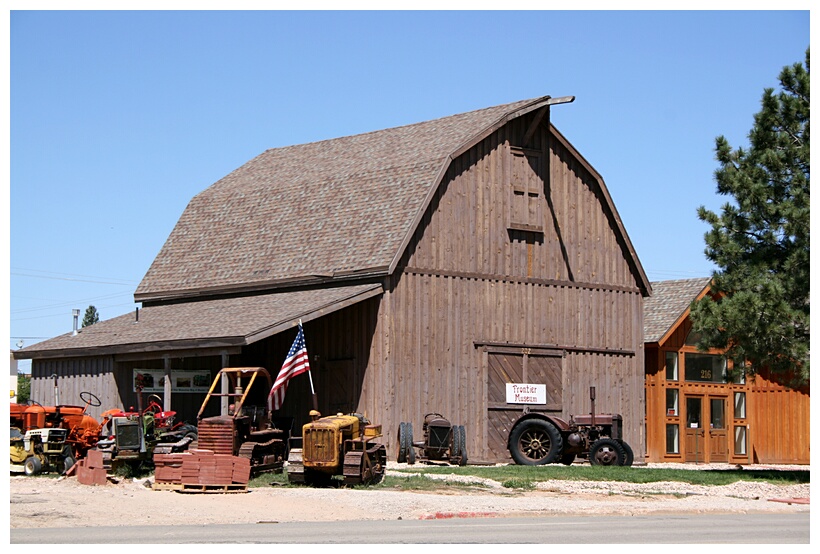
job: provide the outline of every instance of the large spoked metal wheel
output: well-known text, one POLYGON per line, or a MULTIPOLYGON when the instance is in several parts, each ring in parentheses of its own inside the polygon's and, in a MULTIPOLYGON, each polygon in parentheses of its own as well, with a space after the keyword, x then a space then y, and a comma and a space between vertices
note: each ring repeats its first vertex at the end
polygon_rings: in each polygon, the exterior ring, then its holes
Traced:
POLYGON ((605 438, 597 440, 593 443, 590 449, 589 460, 591 465, 604 466, 617 466, 624 465, 626 455, 621 445, 617 440, 609 438, 605 438))
POLYGON ((563 440, 557 428, 550 422, 538 419, 529 419, 521 422, 514 427, 510 435, 509 445, 510 453, 514 461, 520 465, 541 465, 555 462, 560 455, 563 448, 563 440))

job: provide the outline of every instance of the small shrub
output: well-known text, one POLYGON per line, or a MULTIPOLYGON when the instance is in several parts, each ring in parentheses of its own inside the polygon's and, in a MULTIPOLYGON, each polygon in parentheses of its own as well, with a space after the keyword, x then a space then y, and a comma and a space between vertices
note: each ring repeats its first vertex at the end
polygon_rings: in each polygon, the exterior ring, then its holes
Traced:
POLYGON ((517 478, 510 478, 502 482, 502 486, 506 488, 515 489, 532 490, 536 487, 532 480, 527 479, 517 478))

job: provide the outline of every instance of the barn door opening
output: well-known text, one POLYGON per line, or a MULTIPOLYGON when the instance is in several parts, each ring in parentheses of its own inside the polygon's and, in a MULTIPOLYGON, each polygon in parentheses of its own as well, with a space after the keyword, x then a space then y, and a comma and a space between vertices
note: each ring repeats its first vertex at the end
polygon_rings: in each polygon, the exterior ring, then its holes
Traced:
POLYGON ((357 412, 361 386, 354 358, 341 360, 330 360, 323 363, 323 368, 326 374, 325 388, 321 392, 323 401, 321 410, 323 414, 330 415, 341 413, 357 412))
POLYGON ((507 441, 511 425, 522 413, 526 406, 530 411, 553 412, 560 413, 563 408, 563 353, 559 351, 522 347, 498 347, 487 349, 487 424, 486 455, 487 461, 503 462, 511 460, 507 447, 507 441), (516 404, 507 402, 507 383, 514 384, 529 384, 546 385, 546 398, 544 404, 516 404))

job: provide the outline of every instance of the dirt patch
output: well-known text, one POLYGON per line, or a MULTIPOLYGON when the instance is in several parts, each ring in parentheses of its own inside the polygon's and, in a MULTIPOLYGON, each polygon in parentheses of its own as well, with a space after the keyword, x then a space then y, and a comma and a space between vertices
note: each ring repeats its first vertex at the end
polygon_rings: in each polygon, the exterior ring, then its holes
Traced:
MULTIPOLYGON (((807 512, 811 506, 800 502, 789 503, 775 500, 809 498, 810 484, 784 486, 743 482, 725 486, 705 487, 674 482, 639 484, 611 482, 552 481, 540 482, 533 491, 510 490, 489 479, 484 483, 485 489, 458 491, 451 488, 441 492, 409 492, 386 489, 315 489, 307 487, 285 487, 253 488, 246 492, 220 493, 187 493, 152 489, 150 479, 128 480, 102 486, 81 485, 75 478, 30 478, 13 475, 10 479, 10 528, 123 526, 146 525, 213 524, 306 521, 420 519, 455 517, 506 517, 520 515, 612 514, 631 515, 654 513, 807 512)), ((455 475, 435 477, 443 479, 464 479, 455 475)))

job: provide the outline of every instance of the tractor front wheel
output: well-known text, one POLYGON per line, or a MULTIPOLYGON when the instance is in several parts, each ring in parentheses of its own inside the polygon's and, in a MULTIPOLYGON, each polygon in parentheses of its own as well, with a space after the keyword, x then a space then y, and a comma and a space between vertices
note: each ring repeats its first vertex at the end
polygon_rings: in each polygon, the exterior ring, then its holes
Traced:
POLYGON ((26 476, 31 476, 39 474, 42 470, 42 464, 41 460, 31 455, 24 463, 24 471, 26 476))
POLYGON ((603 438, 594 442, 590 448, 589 459, 591 465, 606 466, 617 466, 624 465, 624 461, 626 455, 621 445, 617 440, 609 438, 603 438))
POLYGON ((632 466, 634 458, 634 453, 630 446, 626 442, 622 440, 618 440, 624 451, 625 455, 622 465, 627 467, 632 466))

